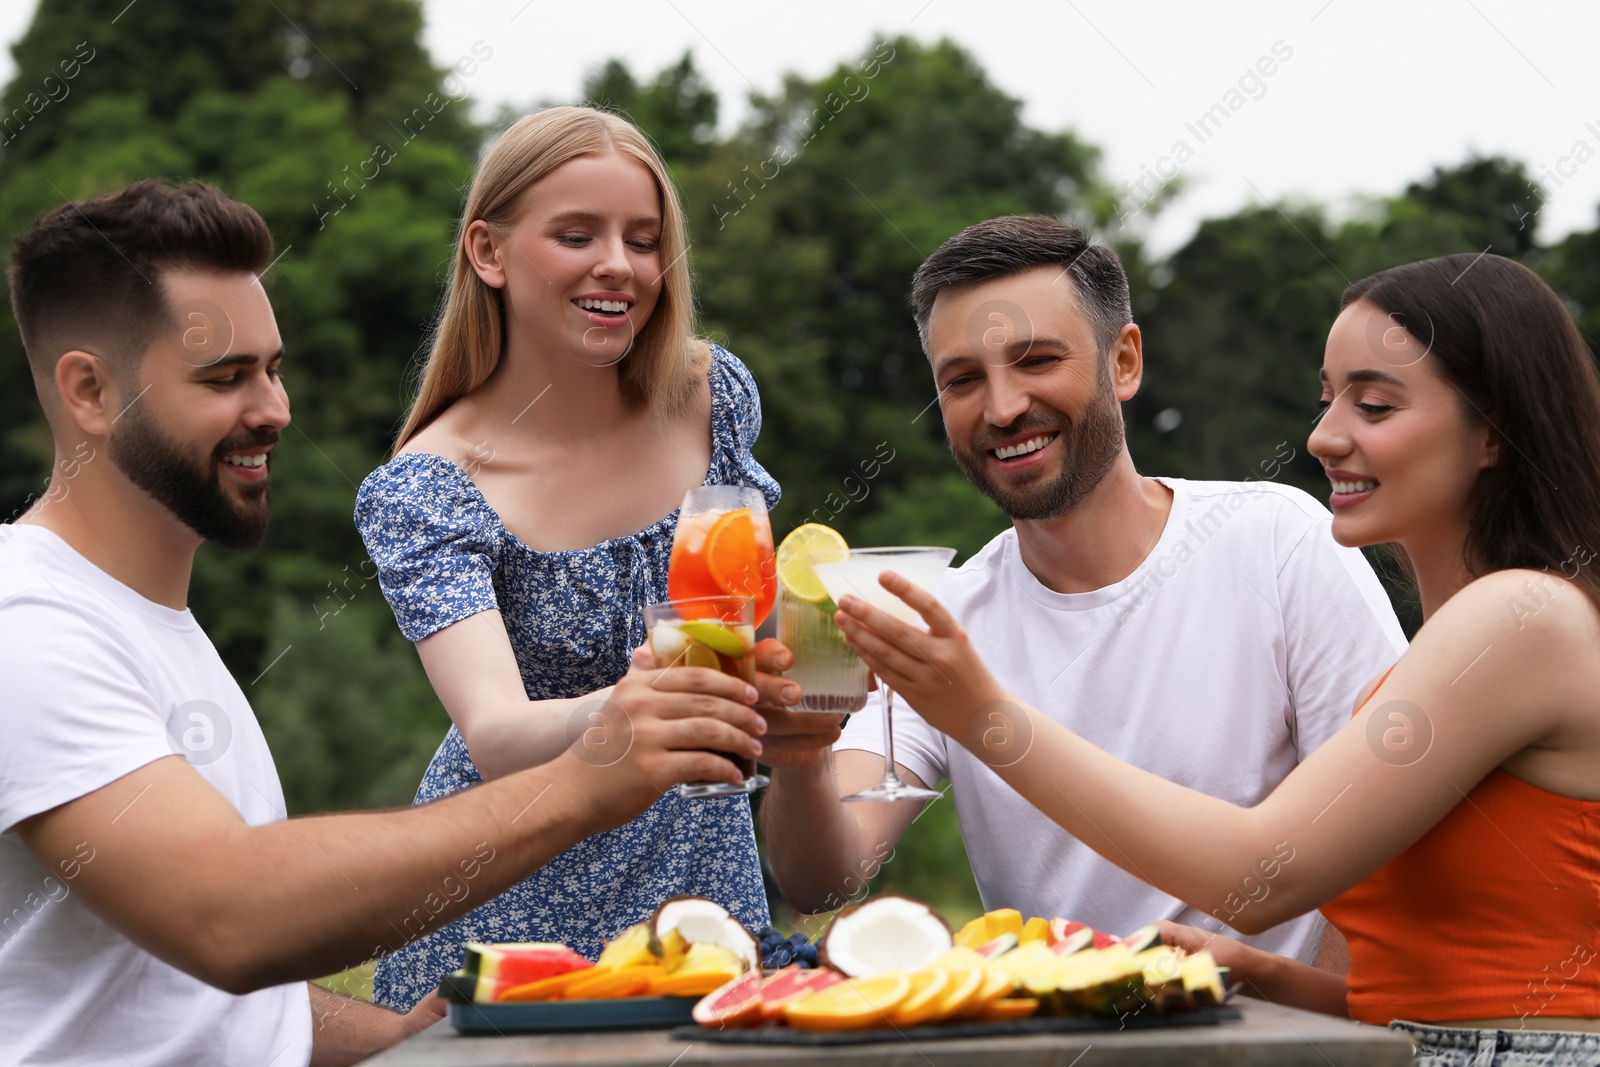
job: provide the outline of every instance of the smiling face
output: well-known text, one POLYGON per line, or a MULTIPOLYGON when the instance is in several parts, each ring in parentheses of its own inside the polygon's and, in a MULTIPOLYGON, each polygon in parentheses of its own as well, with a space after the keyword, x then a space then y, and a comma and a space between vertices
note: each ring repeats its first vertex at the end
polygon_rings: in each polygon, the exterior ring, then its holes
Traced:
POLYGON ((1486 421, 1472 414, 1458 390, 1438 372, 1438 359, 1429 355, 1426 343, 1399 326, 1384 310, 1359 300, 1345 309, 1330 329, 1322 372, 1324 411, 1308 441, 1308 448, 1322 463, 1332 483, 1333 535, 1340 544, 1354 546, 1452 536, 1466 529, 1473 492, 1481 471, 1494 464, 1495 452, 1486 421))
POLYGON ((625 356, 654 311, 662 289, 663 266, 659 250, 662 226, 661 198, 652 174, 644 165, 624 155, 615 153, 571 159, 529 188, 521 198, 516 222, 499 230, 480 220, 468 228, 468 245, 478 277, 503 292, 508 325, 533 340, 537 349, 562 351, 592 366, 612 366, 625 356))
MULTIPOLYGON (((1097 351, 1092 325, 1080 309, 1071 277, 1058 267, 1048 265, 978 285, 939 292, 929 316, 927 342, 951 452, 971 482, 1015 520, 1049 519, 1073 509, 1099 485, 1124 449, 1124 433, 1119 404, 1138 388, 1137 367, 1128 382, 1113 382, 1111 363, 1097 351)), ((1136 339, 1138 329, 1129 325, 1122 336, 1136 339)))
POLYGON ((289 417, 288 399, 279 376, 282 343, 268 299, 254 275, 168 271, 161 277, 167 300, 175 312, 175 327, 147 350, 123 390, 128 396, 111 425, 107 440, 109 457, 121 473, 201 537, 239 550, 257 547, 264 537, 270 515, 270 456, 289 417))

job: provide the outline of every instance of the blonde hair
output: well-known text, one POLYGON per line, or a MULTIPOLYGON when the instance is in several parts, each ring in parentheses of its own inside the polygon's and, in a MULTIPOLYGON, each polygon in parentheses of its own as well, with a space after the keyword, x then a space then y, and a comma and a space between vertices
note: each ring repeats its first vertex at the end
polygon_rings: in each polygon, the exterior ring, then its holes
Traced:
POLYGON ((481 386, 498 366, 505 344, 502 293, 476 275, 466 251, 466 230, 473 221, 482 220, 501 233, 516 221, 519 203, 526 190, 572 159, 615 152, 643 164, 655 179, 663 210, 658 256, 665 265, 658 304, 620 365, 620 384, 627 400, 671 416, 684 412, 694 385, 709 366, 709 349, 694 336, 695 317, 691 278, 686 260, 687 234, 681 204, 661 158, 639 128, 614 114, 586 107, 553 107, 523 117, 504 132, 483 159, 475 175, 457 231, 455 264, 439 318, 433 329, 416 396, 396 440, 396 450, 454 402, 481 386))

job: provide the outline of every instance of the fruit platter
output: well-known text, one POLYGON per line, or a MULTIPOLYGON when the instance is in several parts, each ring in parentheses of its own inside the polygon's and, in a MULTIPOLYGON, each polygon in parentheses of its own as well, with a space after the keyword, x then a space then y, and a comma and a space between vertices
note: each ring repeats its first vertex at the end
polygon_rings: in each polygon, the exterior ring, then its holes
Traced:
POLYGON ((1206 951, 1189 954, 1162 943, 1154 925, 1121 938, 1066 919, 1028 918, 1009 908, 988 912, 954 932, 934 908, 909 898, 885 894, 841 911, 816 945, 800 933, 787 937, 770 928, 752 934, 715 902, 690 896, 668 899, 649 920, 619 933, 592 963, 566 946, 547 944, 469 945, 463 968, 440 982, 454 1027, 463 1034, 680 1027, 681 1036, 762 1043, 828 1043, 896 1037, 911 1029, 929 1037, 1150 1025, 1211 1025, 1239 1016, 1225 1002, 1227 974, 1206 951))

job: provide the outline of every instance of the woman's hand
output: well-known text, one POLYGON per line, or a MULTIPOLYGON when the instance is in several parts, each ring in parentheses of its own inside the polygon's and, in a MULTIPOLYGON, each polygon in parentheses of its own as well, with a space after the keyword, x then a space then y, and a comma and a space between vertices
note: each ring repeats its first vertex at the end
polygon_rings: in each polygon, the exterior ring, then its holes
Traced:
POLYGON ((1229 983, 1250 980, 1255 967, 1267 953, 1229 937, 1197 927, 1182 925, 1166 920, 1158 920, 1155 924, 1159 930, 1163 943, 1191 954, 1204 950, 1210 952, 1218 966, 1230 968, 1229 983))
POLYGON ((984 745, 988 721, 996 708, 1009 703, 1007 695, 974 650, 964 630, 932 595, 894 572, 884 572, 879 583, 919 613, 928 626, 927 632, 899 621, 854 596, 844 596, 835 619, 851 646, 888 687, 905 699, 929 723, 968 748, 984 745))

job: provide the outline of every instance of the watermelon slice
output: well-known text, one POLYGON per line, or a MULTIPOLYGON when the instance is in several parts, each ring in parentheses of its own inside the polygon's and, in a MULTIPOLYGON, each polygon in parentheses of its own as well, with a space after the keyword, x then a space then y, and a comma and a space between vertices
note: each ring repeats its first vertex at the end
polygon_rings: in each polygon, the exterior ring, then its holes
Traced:
POLYGON ((480 1003, 491 1002, 507 989, 563 974, 592 967, 593 963, 564 945, 549 943, 524 943, 490 944, 470 942, 465 947, 464 965, 460 974, 472 980, 474 1001, 480 1003))

